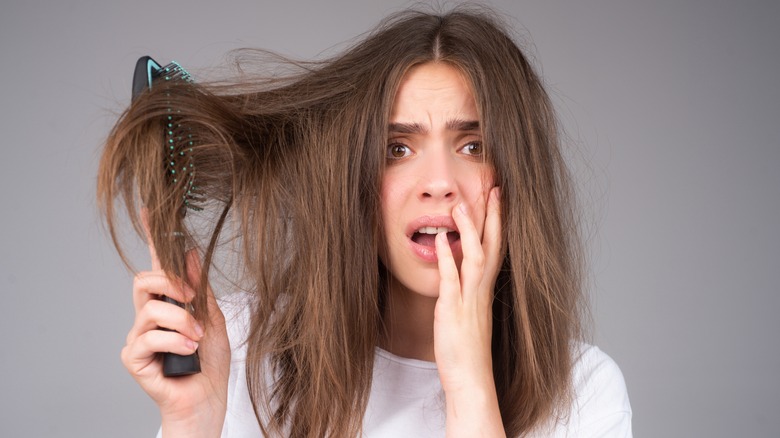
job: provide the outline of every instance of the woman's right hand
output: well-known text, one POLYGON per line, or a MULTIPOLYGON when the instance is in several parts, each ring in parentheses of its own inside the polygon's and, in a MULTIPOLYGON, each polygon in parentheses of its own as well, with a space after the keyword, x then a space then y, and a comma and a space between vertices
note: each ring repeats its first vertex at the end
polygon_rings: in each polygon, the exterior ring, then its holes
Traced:
MULTIPOLYGON (((152 270, 140 272, 134 277, 133 296, 136 316, 121 355, 124 365, 143 389, 157 404, 161 412, 163 436, 220 436, 226 411, 228 378, 230 366, 230 351, 224 317, 217 304, 211 288, 207 286, 209 319, 203 327, 184 308, 159 300, 160 295, 164 295, 183 303, 191 302, 195 291, 182 281, 171 281, 162 269, 154 247, 150 240, 149 249, 152 260, 152 270), (201 366, 201 373, 180 377, 163 377, 161 353, 168 352, 184 355, 192 354, 197 348, 201 366), (162 327, 175 331, 161 330, 162 327)), ((200 277, 201 265, 197 252, 193 250, 187 253, 187 275, 189 283, 197 287, 200 277)))

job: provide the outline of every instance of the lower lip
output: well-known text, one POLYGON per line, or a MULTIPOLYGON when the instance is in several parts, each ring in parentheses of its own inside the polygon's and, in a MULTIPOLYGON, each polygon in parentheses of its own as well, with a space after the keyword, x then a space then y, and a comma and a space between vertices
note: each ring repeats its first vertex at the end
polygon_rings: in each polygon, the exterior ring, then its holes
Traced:
MULTIPOLYGON (((424 262, 433 263, 437 263, 438 259, 435 247, 420 245, 409 238, 410 245, 413 253, 424 262)), ((454 258, 459 260, 461 253, 461 241, 459 239, 449 245, 454 258)))

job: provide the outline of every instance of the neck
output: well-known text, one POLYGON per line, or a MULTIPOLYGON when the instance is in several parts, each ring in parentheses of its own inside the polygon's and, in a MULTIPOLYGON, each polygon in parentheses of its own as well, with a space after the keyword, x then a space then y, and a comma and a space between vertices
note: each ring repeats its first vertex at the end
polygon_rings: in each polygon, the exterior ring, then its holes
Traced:
POLYGON ((386 350, 398 356, 434 362, 434 335, 433 331, 434 311, 437 299, 436 297, 425 297, 408 289, 396 281, 392 280, 388 291, 387 304, 383 316, 385 330, 380 346, 386 350))

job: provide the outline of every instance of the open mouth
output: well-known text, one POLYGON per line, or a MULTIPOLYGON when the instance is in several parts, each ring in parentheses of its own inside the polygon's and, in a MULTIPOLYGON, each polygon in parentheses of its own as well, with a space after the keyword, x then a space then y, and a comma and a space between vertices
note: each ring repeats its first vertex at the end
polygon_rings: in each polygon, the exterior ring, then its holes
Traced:
POLYGON ((435 238, 438 233, 446 231, 449 244, 451 245, 460 239, 460 235, 457 231, 444 227, 423 227, 414 232, 411 237, 412 241, 420 245, 428 247, 435 247, 435 238))

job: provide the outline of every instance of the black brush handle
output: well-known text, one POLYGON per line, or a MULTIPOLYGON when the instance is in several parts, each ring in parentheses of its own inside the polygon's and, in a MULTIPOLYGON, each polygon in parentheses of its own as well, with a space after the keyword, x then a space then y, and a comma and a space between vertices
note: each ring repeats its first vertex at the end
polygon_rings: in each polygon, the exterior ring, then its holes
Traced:
MULTIPOLYGON (((201 371, 198 353, 197 352, 185 356, 173 353, 163 353, 163 374, 167 377, 172 377, 185 376, 199 373, 201 371)), ((184 308, 185 305, 167 296, 163 296, 161 299, 166 302, 174 304, 184 308)))
MULTIPOLYGON (((201 371, 198 353, 197 352, 185 356, 173 353, 163 353, 163 376, 170 377, 185 376, 198 373, 201 371)), ((175 232, 172 238, 176 248, 175 252, 186 258, 186 240, 183 233, 179 232, 175 232)), ((161 300, 178 306, 189 311, 188 306, 164 295, 160 297, 161 300)), ((186 266, 182 272, 172 272, 182 279, 186 279, 186 266)), ((172 271, 178 271, 175 267, 172 271)))

